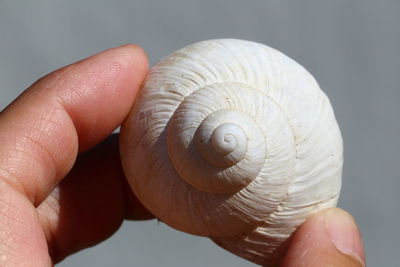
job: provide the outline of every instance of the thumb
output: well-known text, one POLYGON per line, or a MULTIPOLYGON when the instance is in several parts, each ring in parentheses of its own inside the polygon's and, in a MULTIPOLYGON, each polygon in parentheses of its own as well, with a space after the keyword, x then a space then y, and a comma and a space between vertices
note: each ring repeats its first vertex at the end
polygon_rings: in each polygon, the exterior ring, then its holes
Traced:
POLYGON ((282 267, 303 266, 311 267, 322 266, 331 266, 352 267, 365 266, 365 256, 360 233, 356 224, 352 216, 348 213, 338 208, 334 208, 325 210, 314 215, 305 222, 294 234, 287 253, 283 261, 282 267))

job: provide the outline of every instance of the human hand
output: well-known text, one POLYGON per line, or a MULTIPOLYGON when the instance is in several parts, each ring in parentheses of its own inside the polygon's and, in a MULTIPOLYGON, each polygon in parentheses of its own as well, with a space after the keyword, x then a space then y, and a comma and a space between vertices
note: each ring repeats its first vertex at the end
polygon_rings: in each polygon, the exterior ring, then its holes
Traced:
POLYGON ((120 167, 117 138, 111 137, 101 144, 96 146, 110 135, 117 126, 121 124, 131 107, 138 88, 148 69, 147 59, 143 50, 133 45, 128 45, 109 50, 51 73, 35 83, 3 111, 0 116, 0 266, 49 266, 75 251, 95 244, 109 237, 120 225, 124 218, 135 219, 151 218, 150 214, 140 205, 128 188, 120 167))
MULTIPOLYGON (((50 266, 74 252, 102 241, 115 232, 124 219, 147 219, 153 217, 139 203, 128 187, 121 170, 116 136, 108 137, 124 119, 129 111, 137 91, 148 69, 148 63, 143 50, 132 44, 109 50, 51 73, 35 83, 0 114, 0 241, 0 266, 50 266)), ((349 257, 339 251, 355 255, 364 262, 365 258, 359 233, 356 226, 349 215, 338 209, 332 209, 314 215, 298 229, 294 235, 283 263, 283 267, 300 266, 361 266, 353 257, 349 257)))

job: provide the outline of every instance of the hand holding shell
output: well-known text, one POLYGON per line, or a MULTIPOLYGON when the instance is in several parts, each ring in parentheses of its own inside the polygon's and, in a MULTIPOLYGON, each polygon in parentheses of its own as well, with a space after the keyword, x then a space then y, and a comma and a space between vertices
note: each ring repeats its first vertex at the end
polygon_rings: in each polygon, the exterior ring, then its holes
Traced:
POLYGON ((142 203, 156 216, 169 225, 184 232, 209 237, 220 246, 244 258, 264 266, 274 266, 280 262, 289 236, 312 213, 336 205, 341 185, 342 161, 342 139, 329 101, 312 76, 296 62, 279 52, 262 44, 234 39, 220 39, 196 43, 173 53, 152 68, 138 96, 132 111, 121 129, 120 147, 124 171, 133 190, 142 203))

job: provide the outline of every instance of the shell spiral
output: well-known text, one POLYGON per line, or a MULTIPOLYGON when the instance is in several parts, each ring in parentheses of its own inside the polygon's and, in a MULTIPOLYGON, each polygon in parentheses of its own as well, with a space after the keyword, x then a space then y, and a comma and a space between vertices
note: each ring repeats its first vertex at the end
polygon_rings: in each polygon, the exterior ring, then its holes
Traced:
POLYGON ((312 213, 336 205, 341 185, 342 161, 342 139, 331 105, 313 77, 300 65, 280 52, 264 45, 247 41, 231 39, 219 39, 195 43, 173 53, 154 66, 150 71, 138 95, 132 111, 121 129, 120 147, 123 167, 131 187, 139 199, 150 211, 167 224, 184 232, 209 237, 219 245, 236 254, 260 265, 271 266, 278 264, 285 249, 287 237, 312 213))

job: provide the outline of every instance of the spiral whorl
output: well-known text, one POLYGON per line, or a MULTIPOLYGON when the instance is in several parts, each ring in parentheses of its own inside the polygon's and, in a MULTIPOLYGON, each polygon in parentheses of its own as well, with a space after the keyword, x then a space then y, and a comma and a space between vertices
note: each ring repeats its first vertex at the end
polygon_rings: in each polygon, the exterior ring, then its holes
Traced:
MULTIPOLYGON (((196 139, 197 148, 202 155, 203 159, 211 164, 222 168, 232 166, 241 161, 245 157, 247 149, 247 137, 246 133, 238 123, 224 122, 214 127, 215 119, 206 119, 201 124, 197 130, 196 139)), ((231 113, 226 111, 220 113, 231 113)))
POLYGON ((212 132, 211 136, 207 134, 207 127, 202 124, 199 128, 199 132, 200 138, 197 138, 198 149, 203 151, 203 158, 208 161, 220 167, 228 167, 233 165, 240 161, 245 155, 247 147, 247 137, 244 131, 238 124, 232 123, 223 123, 216 127, 212 132), (210 144, 206 146, 203 144, 210 144))
POLYGON ((290 235, 311 213, 336 204, 341 184, 342 152, 341 135, 328 99, 310 74, 297 63, 276 50, 257 43, 231 39, 222 39, 199 42, 174 52, 152 68, 137 98, 134 107, 121 130, 121 153, 124 170, 132 189, 144 205, 160 219, 172 227, 189 233, 211 237, 216 243, 242 257, 263 265, 274 264, 279 261, 284 242, 290 235))
MULTIPOLYGON (((211 136, 209 137, 209 141, 211 145, 206 150, 210 149, 213 156, 209 157, 207 151, 204 155, 204 159, 213 158, 212 162, 218 166, 225 167, 232 166, 243 158, 247 147, 247 137, 242 128, 236 124, 232 123, 223 123, 215 128, 212 132, 211 136), (219 162, 221 158, 223 159, 220 164, 219 162)), ((198 145, 199 149, 202 149, 203 140, 208 140, 205 137, 199 138, 198 145)), ((199 128, 202 136, 204 136, 204 130, 204 126, 199 128)))
POLYGON ((199 190, 211 193, 233 193, 247 185, 256 178, 265 161, 266 149, 266 141, 260 128, 252 118, 242 111, 230 108, 228 94, 236 90, 242 91, 243 87, 226 84, 224 88, 219 90, 217 96, 214 92, 218 86, 214 85, 197 91, 183 101, 172 117, 168 131, 168 149, 171 161, 181 178, 199 190), (202 108, 205 98, 213 97, 213 106, 209 105, 207 111, 202 108))

